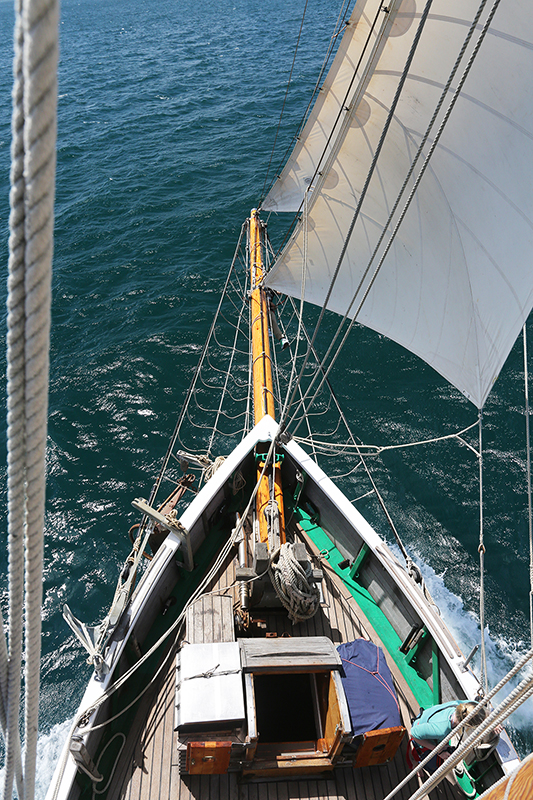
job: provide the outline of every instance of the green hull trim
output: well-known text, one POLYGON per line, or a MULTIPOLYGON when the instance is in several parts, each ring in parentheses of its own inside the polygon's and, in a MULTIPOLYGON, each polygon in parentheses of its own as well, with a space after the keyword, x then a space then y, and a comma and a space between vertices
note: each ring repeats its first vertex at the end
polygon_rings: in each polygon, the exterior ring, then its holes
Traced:
POLYGON ((410 651, 405 655, 399 651, 402 641, 379 606, 366 589, 359 584, 355 578, 350 576, 351 571, 340 569, 338 564, 346 560, 322 528, 318 526, 307 512, 300 508, 296 508, 294 513, 302 528, 318 548, 341 579, 375 629, 389 654, 403 675, 420 706, 427 707, 440 701, 434 699, 433 692, 427 682, 415 669, 416 659, 410 651))

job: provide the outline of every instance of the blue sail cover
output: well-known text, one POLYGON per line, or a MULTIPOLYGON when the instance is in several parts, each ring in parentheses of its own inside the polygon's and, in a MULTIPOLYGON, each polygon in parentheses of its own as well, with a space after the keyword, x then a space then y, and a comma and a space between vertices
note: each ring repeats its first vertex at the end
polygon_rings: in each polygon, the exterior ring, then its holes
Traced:
POLYGON ((382 650, 373 643, 362 638, 354 641, 339 645, 337 649, 342 659, 343 672, 341 671, 342 682, 346 697, 354 736, 377 729, 394 727, 402 725, 398 701, 391 674, 382 650))

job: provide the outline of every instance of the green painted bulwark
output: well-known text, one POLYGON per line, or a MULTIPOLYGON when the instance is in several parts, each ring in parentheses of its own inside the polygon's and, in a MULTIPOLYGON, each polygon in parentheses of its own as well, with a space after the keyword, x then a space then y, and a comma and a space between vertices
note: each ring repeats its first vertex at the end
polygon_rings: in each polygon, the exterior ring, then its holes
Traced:
MULTIPOLYGON (((370 553, 370 548, 365 544, 349 570, 339 568, 339 563, 344 562, 344 557, 334 545, 328 535, 316 523, 308 513, 300 508, 296 508, 294 514, 302 528, 322 553, 324 557, 339 576, 375 629, 388 653, 392 658, 403 675, 420 706, 427 707, 435 703, 434 694, 427 682, 416 670, 416 658, 418 647, 413 648, 405 655, 400 652, 402 641, 379 606, 369 593, 358 581, 357 577, 364 566, 364 562, 370 553)), ((433 685, 438 687, 440 682, 433 673, 433 685)), ((438 664, 438 653, 436 658, 434 647, 433 656, 433 665, 438 664)))

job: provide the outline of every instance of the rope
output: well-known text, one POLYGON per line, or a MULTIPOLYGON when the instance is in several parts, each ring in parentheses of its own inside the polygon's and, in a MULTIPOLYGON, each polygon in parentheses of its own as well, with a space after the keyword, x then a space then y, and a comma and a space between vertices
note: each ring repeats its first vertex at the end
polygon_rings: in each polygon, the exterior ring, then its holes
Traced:
POLYGON ((529 594, 530 606, 530 635, 531 645, 533 648, 533 518, 531 484, 531 458, 530 435, 530 421, 528 365, 527 352, 527 337, 526 324, 523 325, 523 342, 524 376, 525 411, 526 425, 526 464, 527 480, 528 514, 529 547, 530 559, 529 569, 530 577, 530 590, 529 594))
MULTIPOLYGON (((204 593, 206 588, 223 564, 240 535, 243 526, 252 506, 258 490, 274 451, 274 441, 265 457, 264 466, 245 509, 231 535, 223 546, 214 563, 190 597, 175 621, 137 662, 110 686, 106 688, 97 700, 89 707, 79 712, 74 719, 67 738, 69 742, 77 728, 87 726, 90 718, 97 709, 122 687, 137 670, 152 656, 174 631, 178 637, 187 609, 198 597, 204 593)), ((172 647, 152 678, 129 704, 117 713, 100 724, 91 726, 91 732, 100 729, 113 722, 132 707, 144 694, 157 679, 172 654, 172 647)), ((69 748, 65 746, 58 768, 55 773, 56 779, 50 794, 51 800, 57 800, 69 754, 69 748)))
MULTIPOLYGON (((308 118, 309 113, 314 104, 316 94, 320 89, 320 84, 327 67, 337 39, 341 30, 341 24, 347 25, 346 16, 349 11, 349 3, 345 0, 343 0, 328 47, 327 51, 318 75, 314 88, 307 106, 303 114, 299 125, 297 131, 286 148, 285 152, 280 161, 280 166, 277 170, 281 171, 286 163, 290 152, 303 130, 308 118)), ((268 180, 268 176, 274 153, 275 144, 272 149, 272 153, 266 173, 265 179, 262 191, 261 199, 258 205, 260 207, 266 194, 265 189, 268 180)), ((280 176, 277 174, 270 184, 270 188, 280 176)), ((276 134, 277 139, 281 122, 281 115, 276 134)), ((340 112, 333 126, 332 133, 336 125, 340 115, 340 112)), ((327 148, 327 143, 320 159, 322 159, 327 148)), ((301 209, 300 205, 295 220, 301 209)), ((318 163, 316 169, 320 169, 318 163)), ((331 132, 328 142, 331 138, 331 132)))
POLYGON ((302 222, 303 230, 303 254, 301 275, 300 298, 300 307, 298 312, 293 301, 292 304, 298 320, 298 324, 294 356, 291 359, 292 363, 291 372, 289 380, 284 404, 281 411, 281 420, 285 419, 288 411, 292 386, 294 379, 296 368, 296 361, 298 357, 298 352, 302 329, 304 329, 308 345, 308 349, 306 355, 306 359, 312 344, 303 325, 303 312, 305 296, 307 264, 308 228, 308 204, 309 194, 307 189, 304 196, 304 210, 302 222))
POLYGON ((204 477, 206 482, 212 477, 218 469, 225 461, 225 456, 218 456, 215 461, 210 464, 205 471, 204 477))
MULTIPOLYGON (((427 600, 435 607, 436 611, 440 614, 439 610, 430 594, 420 571, 414 564, 402 541, 398 531, 362 454, 360 448, 365 446, 358 443, 346 419, 330 383, 326 376, 325 380, 340 417, 353 444, 338 445, 345 451, 350 447, 354 448, 359 458, 359 462, 347 475, 352 474, 362 463, 376 497, 405 560, 408 573, 420 586, 427 600)), ((303 301, 300 305, 300 313, 296 308, 293 300, 291 299, 292 306, 299 320, 298 329, 298 340, 302 330, 307 340, 308 346, 319 365, 319 369, 323 369, 306 329, 302 323, 303 301)), ((477 423, 472 425, 456 434, 451 434, 440 438, 444 439, 451 438, 457 438, 462 441, 461 436, 477 423)), ((316 460, 316 450, 314 438, 310 435, 309 439, 316 460)), ((303 269, 302 274, 302 286, 305 286, 305 273, 303 269)), ((301 387, 299 383, 297 387, 302 397, 301 387)), ((306 262, 305 247, 304 249, 304 266, 306 262)), ((306 413, 305 417, 309 428, 308 417, 306 413)), ((296 441, 306 441, 301 439, 295 437, 296 441)), ((332 442, 332 449, 337 446, 332 442)), ((423 444, 419 442, 410 445, 423 444)), ((390 446, 391 450, 397 446, 390 446)), ((436 439, 427 441, 440 441, 436 439)), ((303 299, 304 292, 300 295, 303 299)), ((382 450, 389 449, 385 446, 382 450)), ((463 443, 470 447, 468 443, 463 443)), ((291 382, 293 373, 291 373, 291 382)))
POLYGON ((269 573, 276 593, 282 604, 287 611, 289 618, 294 624, 309 619, 315 615, 319 607, 320 601, 320 595, 318 590, 311 580, 313 570, 309 561, 304 568, 294 556, 293 547, 290 543, 284 543, 272 555, 269 569, 269 573))
MULTIPOLYGON (((351 330, 369 294, 408 210, 428 165, 437 146, 477 55, 499 4, 499 0, 495 0, 493 5, 447 109, 412 188, 377 266, 362 297, 338 348, 329 365, 319 386, 310 402, 310 406, 314 402, 325 378, 329 373, 342 349, 351 330)), ((468 33, 439 102, 439 108, 448 86, 457 69, 482 12, 488 0, 482 0, 468 33)), ((374 253, 366 268, 363 276, 323 360, 324 364, 329 355, 361 288, 363 280, 367 276, 374 257, 374 253)), ((306 398, 318 374, 318 371, 306 393, 306 398)), ((291 422, 297 413, 298 409, 294 412, 291 422)), ((430 125, 434 124, 432 118, 430 125)), ((427 136, 430 132, 428 126, 427 136)))
MULTIPOLYGON (((496 710, 490 714, 487 718, 454 752, 426 781, 408 800, 422 800, 444 777, 453 767, 457 766, 466 754, 472 750, 483 738, 484 734, 502 722, 533 694, 533 684, 531 679, 526 679, 507 699, 500 704, 496 710)), ((435 754, 436 748, 413 771, 418 771, 430 761, 435 754)), ((439 752, 447 745, 447 738, 439 746, 439 752)), ((384 799, 389 800, 396 792, 396 790, 384 799)), ((465 726, 466 722, 461 724, 465 726)))
MULTIPOLYGON (((439 782, 446 772, 458 763, 466 752, 473 748, 486 732, 494 727, 506 718, 533 693, 532 678, 527 678, 511 693, 495 711, 490 714, 472 736, 467 739, 446 761, 444 765, 437 770, 439 778, 435 783, 439 782), (459 757, 455 758, 458 753, 459 757)), ((454 729, 458 731, 465 728, 481 707, 486 706, 490 701, 533 657, 533 648, 518 661, 518 662, 501 681, 497 684, 464 720, 454 729)), ((447 747, 449 739, 449 735, 435 747, 424 760, 417 764, 413 771, 404 778, 384 800, 390 800, 414 777, 417 772, 429 763, 433 757, 447 747)), ((410 800, 424 796, 415 793, 410 800)), ((427 783, 423 786, 427 789, 427 783)))
POLYGON ((380 651, 378 647, 377 652, 377 662, 376 671, 369 670, 361 665, 343 657, 342 660, 361 670, 366 672, 374 677, 391 696, 396 704, 399 714, 401 714, 400 708, 396 694, 391 688, 384 677, 379 673, 380 651))
POLYGON ((351 445, 347 443, 339 444, 332 442, 327 442, 319 441, 313 438, 305 437, 293 437, 296 442, 310 445, 326 454, 329 449, 334 455, 339 449, 347 451, 352 448, 358 451, 362 449, 366 451, 366 455, 379 455, 385 451, 401 449, 436 443, 451 439, 457 439, 471 450, 478 455, 478 452, 467 442, 462 439, 463 434, 478 426, 479 422, 477 421, 469 426, 459 431, 454 433, 419 441, 411 442, 406 442, 396 445, 387 445, 383 446, 375 445, 366 445, 362 443, 356 443, 351 445))
POLYGON ((17 0, 16 7, 12 135, 11 204, 9 250, 7 359, 8 395, 8 518, 10 595, 9 600, 9 667, 4 704, 7 709, 6 760, 4 779, 4 798, 11 800, 14 770, 19 797, 34 797, 38 714, 45 475, 51 268, 52 258, 57 89, 58 0, 17 0), (25 612, 25 731, 24 787, 20 765, 19 715, 22 650, 22 608, 25 612), (24 601, 22 583, 23 573, 25 578, 24 601))
MULTIPOLYGON (((230 358, 230 362, 226 370, 224 386, 221 392, 221 395, 216 417, 213 426, 213 431, 208 445, 207 452, 208 456, 211 456, 211 452, 212 450, 220 416, 222 413, 222 408, 226 395, 229 380, 232 374, 232 370, 234 358, 237 351, 237 341, 241 330, 240 326, 243 318, 242 309, 238 317, 238 322, 235 328, 234 340, 230 358)), ((214 474, 215 468, 211 474, 214 474)))
MULTIPOLYGON (((313 345, 315 340, 335 285, 354 229, 364 201, 392 121, 413 59, 417 49, 433 0, 426 0, 415 35, 384 125, 367 174, 349 227, 323 304, 320 313, 310 345, 313 345)), ((300 381, 307 362, 306 358, 300 372, 299 379, 300 381)), ((288 404, 288 409, 293 404, 295 389, 288 404)), ((286 424, 286 419, 281 419, 281 425, 286 424)), ((293 414, 292 421, 299 409, 293 414)), ((328 349, 329 354, 333 342, 328 349)), ((305 396, 307 398, 310 386, 305 396)))
MULTIPOLYGON (((15 753, 18 753, 17 775, 19 796, 23 791, 19 728, 20 678, 22 655, 22 628, 24 549, 23 534, 25 522, 25 427, 24 410, 25 402, 24 355, 25 339, 24 291, 25 262, 24 203, 24 127, 23 88, 24 84, 22 50, 24 39, 21 2, 16 4, 14 77, 12 122, 9 263, 7 310, 7 456, 8 462, 7 483, 9 570, 9 613, 8 630, 9 652, 5 643, 1 650, 6 649, 4 689, 6 760, 4 779, 4 797, 11 799, 15 753)), ((2 639, 6 635, 2 624, 2 639)))
MULTIPOLYGON (((363 61, 366 55, 367 49, 371 46, 375 29, 384 12, 389 13, 383 6, 378 5, 375 16, 369 29, 365 43, 361 50, 358 63, 354 66, 350 82, 339 105, 339 111, 318 159, 309 185, 313 185, 319 172, 327 172, 327 168, 322 169, 323 160, 328 152, 339 122, 345 115, 345 110, 350 104, 349 97, 363 61)), ((276 255, 280 254, 284 247, 291 232, 298 221, 302 209, 303 199, 279 247, 276 255)), ((307 115, 314 101, 314 96, 319 87, 319 83, 323 72, 329 59, 330 51, 325 60, 311 100, 304 114, 304 118, 299 133, 303 131, 307 115)), ((332 41, 338 36, 339 31, 333 34, 332 41)), ((286 157, 290 149, 290 144, 286 152, 286 157)))
MULTIPOLYGON (((159 489, 178 438, 182 423, 187 416, 189 404, 200 376, 202 366, 207 354, 209 344, 214 334, 215 327, 219 316, 224 298, 226 295, 239 253, 241 243, 245 233, 246 228, 246 224, 243 224, 237 245, 214 318, 203 347, 201 355, 179 416, 165 456, 162 463, 158 477, 151 492, 148 503, 152 506, 159 489)), ((143 518, 142 527, 146 525, 147 519, 143 518)))
POLYGON ((284 112, 287 99, 290 87, 297 54, 308 4, 308 0, 305 0, 304 8, 301 20, 300 27, 296 43, 291 67, 288 79, 284 97, 277 127, 272 148, 270 159, 267 167, 263 187, 261 193, 262 198, 267 184, 268 176, 272 162, 284 112))
POLYGON ((486 550, 484 543, 483 493, 483 462, 482 439, 482 412, 480 409, 479 414, 479 522, 479 544, 478 548, 479 556, 480 582, 480 618, 481 640, 481 648, 480 681, 486 693, 488 688, 487 683, 487 668, 485 638, 485 604, 484 581, 484 558, 486 550))

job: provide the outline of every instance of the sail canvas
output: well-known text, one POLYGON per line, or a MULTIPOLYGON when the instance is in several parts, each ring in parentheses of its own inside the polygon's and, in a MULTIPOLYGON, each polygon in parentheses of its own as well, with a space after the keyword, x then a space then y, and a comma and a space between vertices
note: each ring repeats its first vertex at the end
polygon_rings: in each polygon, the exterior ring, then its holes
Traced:
POLYGON ((300 210, 307 189, 307 217, 298 226, 267 279, 268 286, 298 298, 304 285, 305 300, 348 316, 398 342, 425 360, 481 408, 533 304, 533 271, 530 264, 533 240, 533 118, 525 102, 533 69, 533 24, 526 2, 512 0, 500 5, 485 35, 487 9, 475 26, 432 127, 428 127, 479 7, 476 0, 433 0, 410 65, 406 66, 421 20, 424 3, 411 0, 390 4, 386 14, 378 2, 358 2, 320 96, 284 172, 272 188, 262 207, 283 212, 300 210), (473 63, 420 181, 416 177, 432 146, 461 77, 474 53, 473 63), (390 238, 412 188, 417 189, 394 236, 390 238), (410 170, 423 138, 425 142, 411 175, 410 170), (349 230, 355 222, 344 256, 340 257, 349 230), (395 106, 394 98, 405 70, 404 82, 395 106), (390 113, 390 125, 379 143, 390 113))

